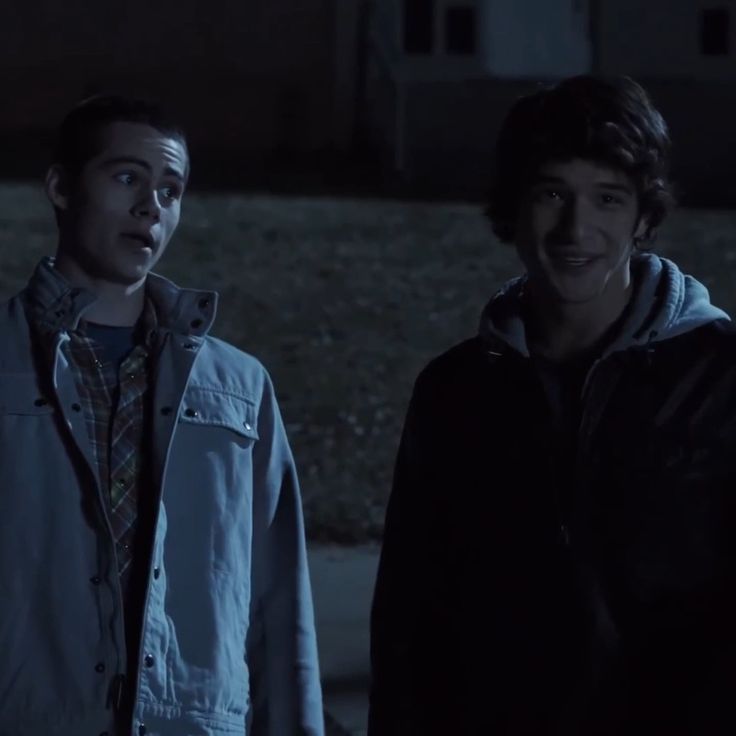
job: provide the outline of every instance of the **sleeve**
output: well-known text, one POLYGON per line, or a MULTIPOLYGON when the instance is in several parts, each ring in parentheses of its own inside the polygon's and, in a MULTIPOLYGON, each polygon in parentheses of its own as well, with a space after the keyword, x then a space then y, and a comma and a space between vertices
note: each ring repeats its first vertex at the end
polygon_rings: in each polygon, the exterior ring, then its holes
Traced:
POLYGON ((314 618, 300 491, 293 457, 290 449, 270 378, 266 375, 258 422, 258 438, 253 453, 253 539, 251 621, 246 646, 246 655, 250 672, 252 736, 324 736, 324 721, 314 618))
POLYGON ((368 726, 368 736, 409 736, 434 733, 430 714, 442 701, 442 693, 433 694, 437 682, 431 674, 443 665, 431 654, 441 635, 442 608, 432 599, 438 567, 435 563, 438 540, 436 533, 441 515, 441 504, 437 495, 442 480, 436 473, 441 463, 436 462, 442 450, 438 442, 429 392, 422 389, 420 375, 410 402, 396 459, 392 488, 386 513, 382 546, 371 613, 371 678, 368 726))

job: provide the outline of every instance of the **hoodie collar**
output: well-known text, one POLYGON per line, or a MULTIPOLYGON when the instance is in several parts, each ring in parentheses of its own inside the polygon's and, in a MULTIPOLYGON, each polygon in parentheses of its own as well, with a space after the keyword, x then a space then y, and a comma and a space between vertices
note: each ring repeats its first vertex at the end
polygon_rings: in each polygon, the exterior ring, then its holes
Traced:
MULTIPOLYGON (((730 319, 727 313, 711 304, 707 288, 693 277, 682 273, 675 263, 663 257, 649 253, 640 253, 631 257, 631 269, 634 291, 625 318, 617 334, 605 349, 601 357, 636 346, 643 346, 689 332, 703 325, 719 319, 730 319)), ((478 334, 490 345, 506 345, 526 357, 530 357, 521 305, 521 296, 528 277, 524 275, 508 281, 492 298, 483 311, 478 334)))

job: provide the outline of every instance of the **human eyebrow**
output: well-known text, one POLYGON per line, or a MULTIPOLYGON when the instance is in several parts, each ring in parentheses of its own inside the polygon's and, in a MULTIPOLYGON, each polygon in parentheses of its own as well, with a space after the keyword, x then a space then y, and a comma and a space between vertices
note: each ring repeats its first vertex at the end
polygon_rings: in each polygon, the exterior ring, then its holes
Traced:
POLYGON ((103 160, 100 165, 104 168, 111 168, 123 164, 133 164, 152 172, 152 168, 148 162, 142 159, 130 156, 117 156, 103 160))
POLYGON ((614 191, 625 194, 631 197, 634 193, 630 186, 624 184, 612 182, 597 182, 596 187, 610 191, 614 191))
POLYGON ((570 186, 563 178, 546 175, 540 175, 531 180, 529 187, 529 191, 534 197, 543 192, 553 191, 565 195, 570 191, 570 186))
POLYGON ((539 175, 532 180, 532 186, 550 185, 561 186, 567 186, 565 180, 559 177, 548 175, 539 175))
POLYGON ((184 175, 178 170, 174 168, 169 166, 164 169, 164 175, 173 177, 180 181, 181 183, 185 183, 186 180, 184 175))
MULTIPOLYGON (((131 156, 119 156, 109 158, 100 163, 103 168, 110 168, 122 164, 131 164, 136 165, 144 169, 150 173, 152 169, 151 165, 143 159, 131 156)), ((186 181, 183 173, 173 167, 167 166, 164 170, 163 174, 177 179, 183 183, 186 181)))

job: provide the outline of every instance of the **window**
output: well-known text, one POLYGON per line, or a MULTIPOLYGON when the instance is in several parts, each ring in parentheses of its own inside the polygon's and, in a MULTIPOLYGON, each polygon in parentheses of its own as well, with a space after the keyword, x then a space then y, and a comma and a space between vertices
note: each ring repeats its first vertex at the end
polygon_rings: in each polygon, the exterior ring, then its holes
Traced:
POLYGON ((434 21, 434 0, 403 0, 403 31, 404 51, 409 54, 429 54, 433 53, 434 21))
POLYGON ((715 8, 701 10, 700 37, 701 53, 708 56, 729 55, 729 35, 730 17, 729 8, 715 8))
POLYGON ((455 6, 446 8, 445 21, 445 49, 448 54, 459 55, 473 55, 476 51, 476 23, 475 8, 471 6, 455 6))

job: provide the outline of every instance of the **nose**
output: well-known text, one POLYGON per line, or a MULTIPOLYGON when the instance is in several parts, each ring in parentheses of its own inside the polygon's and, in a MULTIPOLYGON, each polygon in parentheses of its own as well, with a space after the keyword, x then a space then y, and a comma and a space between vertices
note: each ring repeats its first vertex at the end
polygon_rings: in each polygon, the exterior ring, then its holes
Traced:
POLYGON ((584 203, 579 199, 571 196, 560 210, 560 215, 556 226, 551 234, 554 241, 559 244, 578 244, 584 240, 588 227, 588 213, 584 203))
POLYGON ((134 215, 139 218, 149 218, 155 221, 160 220, 161 209, 156 190, 152 189, 148 189, 141 193, 141 196, 134 206, 132 211, 134 215))

